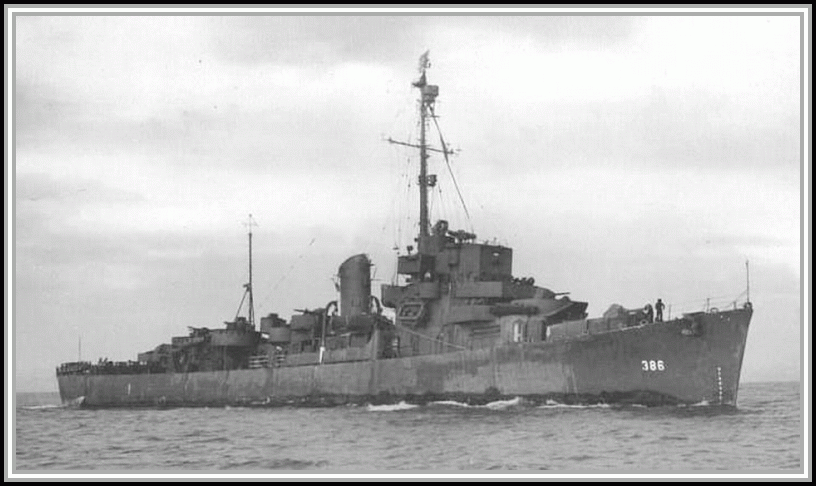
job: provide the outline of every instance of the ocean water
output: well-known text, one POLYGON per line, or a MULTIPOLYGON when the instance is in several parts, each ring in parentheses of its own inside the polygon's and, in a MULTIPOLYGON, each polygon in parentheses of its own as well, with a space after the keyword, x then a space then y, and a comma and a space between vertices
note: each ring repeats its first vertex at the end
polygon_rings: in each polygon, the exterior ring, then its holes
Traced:
POLYGON ((413 472, 551 472, 570 473, 661 472, 679 474, 690 472, 793 473, 802 472, 804 453, 799 383, 746 383, 741 386, 738 408, 698 407, 657 407, 571 406, 554 403, 532 407, 519 398, 476 407, 454 402, 439 402, 426 405, 348 406, 329 408, 195 408, 115 410, 85 410, 60 406, 58 396, 17 394, 13 472, 115 472, 133 474, 144 472, 247 472, 276 473, 298 471, 318 473, 413 472))

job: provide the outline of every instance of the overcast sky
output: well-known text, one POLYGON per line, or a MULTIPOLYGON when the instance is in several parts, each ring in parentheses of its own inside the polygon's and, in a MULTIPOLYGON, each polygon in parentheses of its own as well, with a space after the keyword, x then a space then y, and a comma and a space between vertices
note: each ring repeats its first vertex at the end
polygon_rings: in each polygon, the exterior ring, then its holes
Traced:
POLYGON ((462 16, 151 16, 17 16, 15 30, 14 298, 15 364, 18 391, 56 390, 55 366, 77 359, 80 336, 83 359, 127 360, 187 332, 187 326, 219 327, 235 316, 247 277, 245 217, 253 213, 256 315, 276 312, 288 318, 296 307, 321 307, 336 297, 332 278, 344 258, 366 251, 376 264, 376 287, 393 279, 396 249, 411 243, 417 227, 416 153, 383 139, 417 140, 417 57, 430 48, 429 82, 441 86, 436 110, 445 141, 460 151, 450 161, 471 217, 465 215, 443 160, 432 157, 430 170, 440 178, 432 199, 432 216, 514 248, 514 273, 588 303, 590 316, 600 316, 613 302, 634 308, 661 297, 674 313, 700 309, 708 296, 721 305, 746 290, 745 261, 749 259, 754 313, 743 369, 743 380, 798 380, 800 371, 800 183, 800 18, 773 16, 672 17, 462 16))

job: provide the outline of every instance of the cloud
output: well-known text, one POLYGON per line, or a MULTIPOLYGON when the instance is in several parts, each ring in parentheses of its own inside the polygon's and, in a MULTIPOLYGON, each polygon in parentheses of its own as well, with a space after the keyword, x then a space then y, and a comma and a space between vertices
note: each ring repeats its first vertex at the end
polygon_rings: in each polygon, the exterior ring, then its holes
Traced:
POLYGON ((336 61, 384 64, 394 66, 404 64, 406 59, 414 60, 426 49, 445 51, 456 45, 466 45, 475 50, 481 50, 491 45, 497 39, 507 39, 510 44, 516 39, 526 42, 536 42, 548 50, 561 50, 567 46, 610 45, 628 37, 638 22, 637 18, 614 17, 524 16, 450 16, 377 15, 365 16, 352 15, 348 16, 232 16, 209 19, 209 42, 217 56, 232 63, 251 65, 266 63, 277 65, 321 67, 333 65, 336 61))
POLYGON ((129 203, 141 201, 143 198, 134 192, 116 189, 106 186, 94 179, 57 179, 49 174, 41 173, 24 173, 15 178, 15 199, 18 203, 46 201, 53 201, 63 205, 78 205, 92 202, 109 203, 129 203))
POLYGON ((320 67, 334 64, 339 60, 347 61, 370 62, 391 60, 396 52, 400 52, 416 28, 424 22, 422 18, 403 16, 229 16, 210 19, 208 41, 216 56, 229 62, 248 65, 267 63, 278 65, 290 65, 320 67))

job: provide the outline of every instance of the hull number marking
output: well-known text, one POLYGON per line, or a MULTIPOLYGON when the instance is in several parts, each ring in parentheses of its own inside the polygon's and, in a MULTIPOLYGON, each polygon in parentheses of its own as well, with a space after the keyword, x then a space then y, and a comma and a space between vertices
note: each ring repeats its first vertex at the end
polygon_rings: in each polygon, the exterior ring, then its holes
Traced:
POLYGON ((665 365, 663 360, 641 360, 642 371, 665 371, 665 365))

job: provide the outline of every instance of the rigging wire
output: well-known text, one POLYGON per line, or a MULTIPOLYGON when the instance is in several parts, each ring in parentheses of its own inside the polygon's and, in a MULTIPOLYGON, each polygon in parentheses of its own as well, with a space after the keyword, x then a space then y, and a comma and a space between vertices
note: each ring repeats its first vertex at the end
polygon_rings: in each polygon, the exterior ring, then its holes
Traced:
POLYGON ((443 219, 450 220, 447 216, 449 214, 453 214, 452 210, 448 214, 448 209, 445 202, 445 198, 442 191, 441 184, 437 182, 436 188, 439 195, 439 210, 438 212, 442 220, 443 219))
POLYGON ((434 191, 428 191, 430 192, 428 196, 428 204, 429 224, 431 224, 429 220, 432 220, 431 216, 433 213, 435 199, 434 196, 434 191))
POLYGON ((238 307, 234 320, 237 320, 244 302, 248 293, 250 293, 249 292, 248 288, 244 293, 238 307))
POLYGON ((442 135, 433 106, 430 106, 431 115, 438 132, 445 162, 454 184, 454 186, 464 209, 471 232, 473 232, 473 227, 471 217, 454 174, 448 158, 448 150, 442 135))
MULTIPOLYGON (((399 162, 400 158, 399 150, 395 147, 394 152, 395 156, 393 160, 396 162, 391 166, 399 176, 391 178, 396 185, 392 198, 393 204, 391 216, 393 225, 393 236, 394 240, 393 248, 398 250, 402 243, 403 223, 404 225, 403 216, 406 212, 409 204, 410 190, 410 181, 407 169, 411 162, 410 158, 406 158, 406 165, 404 166, 399 162)), ((414 122, 415 126, 407 133, 406 140, 412 140, 416 129, 418 129, 419 123, 416 119, 414 122)), ((406 108, 401 108, 400 115, 404 112, 406 108)))
POLYGON ((706 302, 707 300, 712 301, 717 301, 734 298, 737 299, 747 292, 744 290, 735 296, 732 294, 714 296, 706 297, 708 298, 697 299, 676 303, 676 305, 697 304, 706 302))
MULTIPOLYGON (((305 256, 305 252, 302 252, 292 264, 284 275, 274 284, 269 292, 258 307, 260 308, 265 305, 273 296, 274 292, 285 279, 289 276, 296 266, 303 258, 305 256)), ((312 246, 316 240, 314 236, 308 244, 307 248, 312 246)))
MULTIPOLYGON (((403 242, 403 229, 408 232, 411 225, 411 214, 410 210, 413 206, 413 186, 411 174, 414 172, 410 169, 412 165, 412 161, 411 157, 407 157, 402 176, 402 180, 399 182, 401 191, 404 187, 404 204, 400 209, 400 211, 396 218, 397 224, 398 239, 394 246, 398 249, 403 242)), ((415 132, 419 131, 421 120, 416 119, 412 130, 408 134, 406 140, 415 140, 415 132)))
MULTIPOLYGON (((405 205, 403 209, 403 213, 400 216, 400 227, 401 233, 403 229, 408 232, 411 224, 410 209, 412 207, 413 181, 409 174, 409 172, 406 167, 405 182, 405 205), (403 227, 404 224, 408 227, 403 227)), ((407 160, 409 167, 412 160, 409 157, 407 160)), ((402 234, 399 239, 402 243, 402 234)))
POLYGON ((732 306, 736 307, 741 298, 748 293, 744 290, 735 296, 734 294, 717 296, 676 303, 666 302, 667 306, 676 312, 697 311, 700 309, 707 311, 712 308, 724 308, 728 306, 732 306))

